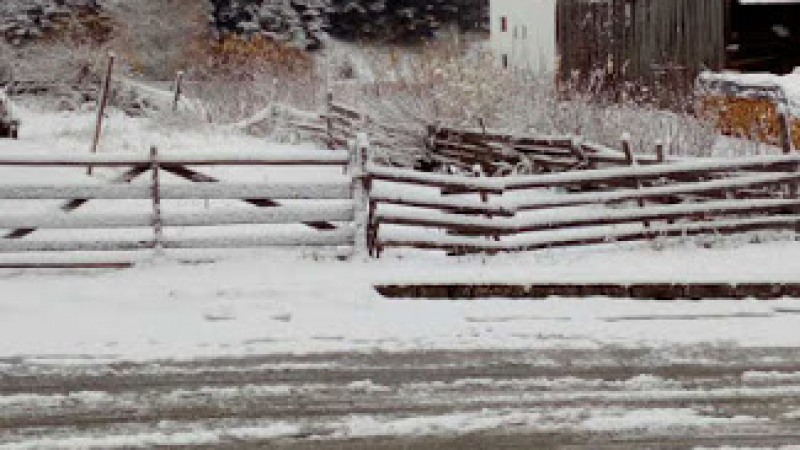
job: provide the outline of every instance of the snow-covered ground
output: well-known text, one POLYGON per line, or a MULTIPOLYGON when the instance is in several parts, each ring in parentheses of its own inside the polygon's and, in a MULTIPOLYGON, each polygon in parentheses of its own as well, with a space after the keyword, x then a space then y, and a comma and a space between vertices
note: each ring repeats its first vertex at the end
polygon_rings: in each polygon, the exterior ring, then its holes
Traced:
POLYGON ((686 248, 663 251, 613 249, 583 254, 559 253, 457 260, 435 255, 390 255, 380 261, 338 261, 333 257, 300 251, 251 251, 210 264, 184 265, 165 261, 117 272, 6 272, 0 281, 0 356, 42 356, 70 359, 87 356, 137 359, 306 352, 435 349, 592 348, 606 346, 650 347, 701 344, 724 344, 748 346, 800 346, 800 301, 789 299, 772 302, 745 301, 659 302, 602 299, 553 299, 541 301, 391 301, 380 297, 372 288, 375 282, 456 281, 490 281, 509 282, 631 280, 759 280, 796 280, 800 246, 792 242, 712 250, 686 248))
MULTIPOLYGON (((786 240, 750 246, 731 238, 710 249, 696 246, 693 242, 670 242, 663 250, 646 245, 541 252, 515 255, 454 258, 435 253, 389 251, 382 260, 340 260, 336 251, 288 250, 256 250, 170 253, 153 261, 149 252, 136 255, 143 263, 133 269, 118 271, 0 271, 0 357, 20 356, 68 361, 96 358, 121 359, 184 358, 206 356, 320 352, 348 350, 589 348, 608 346, 671 346, 679 344, 722 344, 748 346, 790 346, 800 344, 800 301, 789 299, 767 303, 754 301, 658 302, 602 299, 552 299, 540 301, 394 301, 381 298, 372 287, 377 283, 444 282, 505 282, 509 283, 627 281, 735 281, 788 282, 797 281, 800 244, 786 240)), ((100 152, 146 152, 151 144, 166 152, 226 151, 269 152, 277 145, 231 132, 111 115, 100 152)), ((41 153, 78 154, 88 151, 93 115, 41 114, 22 108, 23 140, 0 142, 0 151, 41 153)), ((217 168, 212 175, 225 179, 260 181, 332 180, 342 178, 341 169, 278 169, 268 172, 217 168)), ((80 169, 0 169, 3 179, 20 183, 93 182, 118 175, 119 171, 100 171, 94 180, 86 177, 80 169)), ((94 202, 79 212, 148 210, 149 202, 94 202)), ((55 209, 59 203, 2 202, 5 210, 42 212, 55 209)), ((228 202, 169 203, 164 208, 207 209, 232 207, 228 202)), ((64 237, 62 231, 34 235, 64 237)), ((20 257, 3 255, 0 262, 20 257)))
MULTIPOLYGON (((627 450, 667 441, 713 449, 706 436, 726 436, 718 445, 748 443, 725 448, 791 448, 800 395, 796 348, 800 347, 800 298, 767 302, 714 299, 702 302, 556 298, 534 301, 492 299, 460 301, 392 300, 381 297, 373 287, 381 283, 704 282, 797 282, 800 243, 769 234, 760 245, 747 238, 680 239, 650 244, 620 244, 509 255, 449 257, 435 252, 388 250, 380 260, 347 256, 347 249, 171 251, 157 257, 152 252, 74 255, 69 258, 140 261, 134 268, 121 270, 0 270, 0 449, 147 448, 152 446, 235 448, 287 442, 302 450, 329 442, 363 442, 363 448, 416 448, 436 448, 437 439, 459 436, 514 444, 503 448, 530 448, 530 442, 588 442, 591 449, 612 441, 627 450)), ((233 132, 170 119, 157 121, 110 115, 100 152, 144 155, 155 144, 165 153, 307 151, 314 146, 283 146, 233 132)), ((23 132, 21 141, 0 141, 0 152, 75 155, 89 151, 93 114, 36 113, 22 107, 23 132)), ((339 168, 203 168, 199 171, 227 181, 312 182, 348 181, 339 168)), ((120 175, 121 170, 102 169, 89 178, 83 169, 0 169, 2 182, 20 184, 103 183, 120 175)), ((150 229, 94 231, 36 231, 25 239, 151 238, 150 229)), ((252 210, 238 201, 164 201, 164 212, 252 210)), ((150 201, 91 201, 72 214, 150 212, 150 201)), ((62 202, 0 201, 3 217, 55 212, 62 202)), ((168 236, 206 235, 213 231, 202 227, 195 230, 167 229, 168 236)), ((46 255, 0 255, 0 262, 38 260, 46 255)), ((267 233, 262 226, 232 226, 226 232, 267 233)), ((401 192, 425 197, 432 193, 420 188, 401 192)), ((165 174, 165 184, 186 182, 165 174)), ((466 439, 462 448, 485 448, 466 439)), ((148 184, 149 175, 133 181, 148 184)))

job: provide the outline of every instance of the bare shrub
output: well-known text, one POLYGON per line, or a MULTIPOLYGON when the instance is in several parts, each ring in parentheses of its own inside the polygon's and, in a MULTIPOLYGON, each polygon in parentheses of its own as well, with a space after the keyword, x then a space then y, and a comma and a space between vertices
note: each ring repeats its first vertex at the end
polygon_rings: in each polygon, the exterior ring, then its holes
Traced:
POLYGON ((285 103, 308 109, 315 109, 322 96, 322 81, 317 75, 317 70, 313 57, 303 50, 259 36, 247 38, 231 35, 210 43, 188 70, 187 94, 202 104, 209 121, 219 123, 231 123, 247 118, 276 103, 285 103))
POLYGON ((452 36, 428 43, 418 49, 397 47, 384 51, 373 49, 367 50, 368 84, 359 95, 382 115, 412 123, 425 124, 443 122, 458 126, 474 126, 478 118, 494 123, 502 116, 505 100, 511 96, 509 90, 514 88, 514 79, 511 73, 498 67, 489 53, 473 47, 456 35, 452 36))
MULTIPOLYGON (((454 35, 428 44, 416 51, 397 48, 388 51, 364 50, 370 71, 365 80, 347 94, 348 100, 366 105, 383 121, 395 124, 404 124, 424 137, 424 125, 438 123, 459 127, 477 128, 481 124, 489 128, 521 133, 560 134, 575 135, 612 147, 619 147, 622 134, 631 134, 636 152, 646 153, 653 152, 658 141, 664 143, 672 155, 709 156, 719 136, 713 122, 688 113, 665 110, 651 102, 630 100, 619 102, 612 102, 593 92, 583 92, 557 85, 553 74, 502 69, 492 55, 474 43, 454 35)), ((693 105, 686 104, 685 111, 693 110, 693 105)))
POLYGON ((152 79, 166 80, 171 79, 177 71, 182 69, 192 62, 195 54, 209 34, 209 21, 210 8, 209 3, 195 0, 138 0, 134 1, 116 0, 108 0, 105 5, 115 24, 115 34, 112 45, 129 65, 132 71, 152 79))
POLYGON ((18 51, 18 58, 15 62, 14 73, 16 79, 24 80, 50 82, 55 81, 67 84, 91 82, 99 80, 103 61, 106 54, 106 48, 93 43, 81 42, 60 41, 51 43, 46 42, 29 45, 18 51))

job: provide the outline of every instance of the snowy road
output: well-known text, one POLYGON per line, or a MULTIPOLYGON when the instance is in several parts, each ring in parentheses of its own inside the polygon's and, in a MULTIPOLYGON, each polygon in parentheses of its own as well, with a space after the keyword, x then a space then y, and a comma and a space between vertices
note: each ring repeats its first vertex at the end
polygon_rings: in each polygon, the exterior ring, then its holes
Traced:
POLYGON ((569 350, 329 354, 310 356, 272 356, 184 362, 88 364, 70 366, 0 360, 0 449, 119 448, 166 446, 172 448, 290 448, 434 449, 439 448, 636 449, 721 448, 772 448, 800 443, 800 349, 745 349, 721 346, 695 346, 663 350, 607 348, 593 351, 569 350))

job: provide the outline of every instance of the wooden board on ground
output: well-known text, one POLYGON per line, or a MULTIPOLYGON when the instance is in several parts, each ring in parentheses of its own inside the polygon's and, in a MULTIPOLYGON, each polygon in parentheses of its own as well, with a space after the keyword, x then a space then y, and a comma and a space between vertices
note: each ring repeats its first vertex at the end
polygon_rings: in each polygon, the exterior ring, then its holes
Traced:
POLYGON ((458 300, 471 299, 516 299, 541 300, 554 297, 575 298, 598 297, 625 298, 643 300, 744 300, 748 299, 773 300, 789 297, 800 297, 800 283, 638 283, 634 284, 620 283, 544 283, 522 284, 474 284, 444 283, 442 284, 387 284, 374 286, 378 293, 387 298, 398 299, 458 300))

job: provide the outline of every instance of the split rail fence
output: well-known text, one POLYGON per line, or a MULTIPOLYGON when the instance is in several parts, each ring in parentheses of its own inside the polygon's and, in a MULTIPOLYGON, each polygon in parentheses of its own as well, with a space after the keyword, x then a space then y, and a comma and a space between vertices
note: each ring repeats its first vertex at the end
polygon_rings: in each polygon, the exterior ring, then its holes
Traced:
MULTIPOLYGON (((293 246, 355 247, 355 252, 379 256, 388 248, 436 249, 453 253, 525 251, 561 247, 653 240, 665 237, 730 234, 764 230, 797 232, 800 228, 800 154, 723 159, 669 159, 659 147, 652 156, 634 155, 628 142, 623 140, 619 151, 571 137, 517 136, 483 130, 458 130, 440 127, 430 129, 429 146, 440 151, 442 170, 449 159, 465 167, 492 159, 502 152, 533 165, 531 172, 478 172, 472 176, 391 167, 376 160, 376 147, 350 123, 334 140, 336 150, 250 155, 160 155, 154 148, 149 156, 60 156, 0 155, 0 167, 112 167, 129 169, 107 185, 0 185, 0 200, 67 200, 56 214, 0 216, 0 229, 11 230, 0 241, 0 253, 51 252, 76 252, 293 246), (334 166, 348 169, 349 177, 340 182, 244 183, 223 182, 197 169, 216 166, 334 166), (263 225, 300 224, 304 232, 260 231, 257 235, 184 238, 169 237, 163 230, 175 227, 220 227, 252 224, 263 225), (151 239, 34 240, 29 237, 40 230, 97 230, 118 228, 151 229, 151 239), (233 211, 165 212, 163 206, 165 200, 207 200, 211 199, 241 200, 255 207, 233 211), (93 200, 149 200, 152 210, 144 213, 70 214, 93 200), (192 182, 182 184, 164 182, 164 174, 192 182), (131 183, 148 172, 151 178, 148 184, 131 183)), ((508 165, 521 163, 509 158, 508 165)))
POLYGON ((370 194, 370 249, 373 255, 380 255, 386 248, 401 247, 467 252, 525 251, 561 247, 648 240, 670 237, 705 235, 723 235, 763 230, 797 230, 800 226, 800 155, 784 155, 726 160, 693 161, 585 170, 558 173, 486 178, 427 173, 369 165, 368 170, 371 186, 377 185, 370 194))
MULTIPOLYGON (((454 253, 519 251, 620 242, 655 240, 664 237, 735 234, 753 231, 800 231, 800 158, 790 146, 783 145, 784 155, 719 160, 671 158, 659 143, 650 155, 633 154, 631 143, 623 136, 619 150, 571 136, 517 135, 481 128, 468 130, 431 125, 426 129, 425 151, 420 153, 429 172, 397 168, 375 160, 376 145, 365 151, 367 162, 364 184, 369 204, 367 248, 377 257, 386 249, 403 247, 444 250, 454 253), (456 175, 433 171, 467 174, 456 175)), ((328 113, 319 116, 316 132, 329 135, 331 144, 339 146, 352 139, 369 119, 348 107, 329 102, 328 113)))

